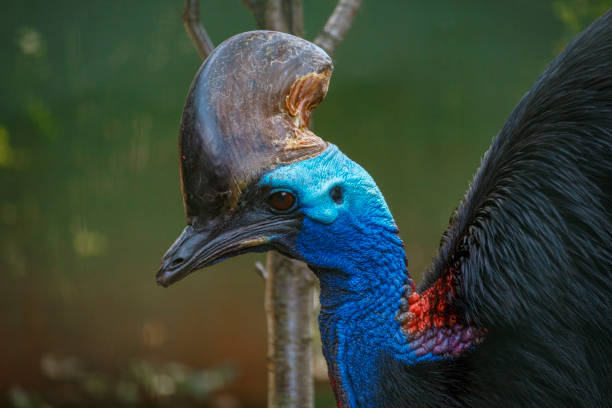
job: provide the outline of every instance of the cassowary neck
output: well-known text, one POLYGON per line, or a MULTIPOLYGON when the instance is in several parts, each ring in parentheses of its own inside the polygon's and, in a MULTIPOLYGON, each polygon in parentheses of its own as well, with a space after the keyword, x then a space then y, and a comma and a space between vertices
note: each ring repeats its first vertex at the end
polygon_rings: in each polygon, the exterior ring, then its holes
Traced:
POLYGON ((407 357, 410 352, 406 336, 402 332, 401 323, 397 319, 406 285, 412 283, 407 270, 403 246, 395 231, 381 230, 376 238, 363 245, 356 262, 347 262, 343 270, 325 270, 319 271, 321 287, 321 309, 319 320, 324 353, 328 363, 330 379, 340 407, 374 406, 375 393, 373 385, 378 363, 383 355, 402 355, 407 357))
MULTIPOLYGON (((454 296, 454 271, 450 271, 425 290, 418 293, 406 267, 406 259, 403 246, 396 229, 377 226, 367 225, 368 236, 361 235, 362 241, 353 240, 356 251, 349 261, 343 262, 343 269, 318 270, 321 286, 321 312, 319 317, 324 353, 328 363, 330 379, 340 407, 368 407, 381 405, 378 383, 385 380, 379 377, 382 360, 390 358, 412 365, 457 357, 481 339, 482 332, 466 326, 455 308, 448 300, 454 296)), ((357 229, 363 230, 366 226, 360 225, 357 229)))

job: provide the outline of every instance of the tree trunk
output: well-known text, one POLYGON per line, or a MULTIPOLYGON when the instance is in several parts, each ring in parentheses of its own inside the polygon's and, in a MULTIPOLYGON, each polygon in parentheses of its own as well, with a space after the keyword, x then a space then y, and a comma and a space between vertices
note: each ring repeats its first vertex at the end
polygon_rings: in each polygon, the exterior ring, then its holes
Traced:
POLYGON ((312 369, 313 357, 312 346, 314 317, 313 304, 315 285, 315 277, 304 263, 290 259, 276 252, 267 253, 265 289, 265 305, 268 333, 268 408, 291 407, 308 408, 313 407, 313 380, 312 369))

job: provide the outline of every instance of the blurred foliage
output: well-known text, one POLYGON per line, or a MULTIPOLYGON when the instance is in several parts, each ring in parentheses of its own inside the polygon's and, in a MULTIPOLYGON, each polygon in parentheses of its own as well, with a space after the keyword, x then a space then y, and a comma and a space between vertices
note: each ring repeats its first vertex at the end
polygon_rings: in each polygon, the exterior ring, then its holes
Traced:
POLYGON ((561 51, 567 43, 577 34, 588 26, 592 22, 612 7, 612 0, 557 0, 553 2, 553 7, 556 14, 566 27, 566 33, 558 43, 558 50, 561 51))
POLYGON ((237 377, 235 367, 227 365, 205 370, 194 370, 176 362, 158 363, 142 360, 132 361, 117 373, 98 371, 87 368, 84 362, 74 357, 64 358, 48 354, 43 356, 40 363, 41 371, 45 381, 36 391, 31 391, 19 386, 10 387, 7 395, 9 405, 15 408, 39 408, 57 406, 67 407, 72 406, 127 407, 144 405, 151 407, 207 406, 217 408, 236 408, 240 406, 238 399, 227 394, 213 395, 237 377))
MULTIPOLYGON (((163 291, 153 281, 160 257, 184 226, 177 165, 177 129, 185 94, 200 62, 180 20, 182 1, 88 2, 77 0, 8 0, 0 16, 0 236, 0 318, 2 322, 0 394, 8 396, 13 406, 43 406, 57 403, 61 397, 129 405, 130 398, 146 404, 200 405, 195 389, 204 379, 214 385, 200 386, 206 393, 230 380, 211 380, 213 374, 185 367, 215 367, 231 358, 241 375, 224 388, 227 406, 238 396, 241 406, 262 406, 265 399, 265 325, 261 283, 251 267, 257 254, 224 262, 163 291), (71 379, 49 377, 55 364, 76 376, 71 379), (157 389, 172 391, 172 396, 153 396, 157 389), (76 356, 72 359, 47 359, 50 355, 76 356), (181 362, 152 364, 158 359, 181 362)), ((436 251, 440 235, 486 149, 514 106, 564 43, 611 4, 601 0, 532 0, 411 2, 391 0, 384 2, 365 1, 354 26, 338 50, 329 95, 316 112, 316 133, 331 141, 368 170, 378 182, 400 226, 412 272, 418 280, 436 251)), ((238 0, 201 0, 203 21, 216 44, 234 33, 254 29, 253 19, 238 0)), ((313 39, 336 3, 327 0, 305 1, 305 34, 313 39)), ((333 403, 328 383, 320 381, 316 404, 326 407, 333 403)))

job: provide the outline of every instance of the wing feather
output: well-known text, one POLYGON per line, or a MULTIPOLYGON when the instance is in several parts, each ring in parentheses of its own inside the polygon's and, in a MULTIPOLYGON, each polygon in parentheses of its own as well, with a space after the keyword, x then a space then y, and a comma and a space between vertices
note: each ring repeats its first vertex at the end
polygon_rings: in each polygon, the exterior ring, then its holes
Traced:
POLYGON ((471 323, 483 326, 519 326, 530 320, 546 327, 546 320, 558 324, 602 329, 612 334, 612 321, 609 317, 612 295, 612 9, 578 36, 550 65, 519 103, 485 155, 472 183, 443 236, 439 252, 421 287, 428 287, 452 267, 457 273, 457 302, 471 323))

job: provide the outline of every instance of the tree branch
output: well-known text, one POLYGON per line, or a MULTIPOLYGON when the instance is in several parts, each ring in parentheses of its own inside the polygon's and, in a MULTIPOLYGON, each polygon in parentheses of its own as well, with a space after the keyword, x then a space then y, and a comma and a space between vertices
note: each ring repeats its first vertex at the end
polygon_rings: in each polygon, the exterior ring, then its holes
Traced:
POLYGON ((256 271, 264 281, 267 280, 269 275, 267 270, 263 264, 261 262, 257 261, 256 263, 255 261, 255 267, 256 271))
POLYGON ((302 0, 240 0, 254 16, 258 28, 263 29, 287 32, 300 37, 303 36, 303 11, 302 0))
POLYGON ((283 0, 267 0, 265 7, 265 15, 266 29, 283 32, 288 32, 288 26, 287 22, 284 17, 283 12, 283 0))
POLYGON ((214 46, 212 42, 200 20, 198 0, 185 0, 185 6, 182 15, 184 25, 188 35, 191 39, 199 54, 204 61, 213 50, 214 46))
POLYGON ((255 19, 257 27, 260 29, 264 29, 266 26, 266 6, 267 0, 241 0, 246 7, 253 15, 255 19))
POLYGON ((331 56, 334 52, 337 46, 344 38, 349 29, 356 14, 361 4, 361 0, 339 0, 337 5, 325 25, 323 29, 315 39, 314 42, 331 56))
POLYGON ((285 0, 289 10, 288 9, 289 14, 288 19, 290 22, 290 27, 289 29, 292 34, 299 37, 303 37, 303 11, 302 0, 285 0))

